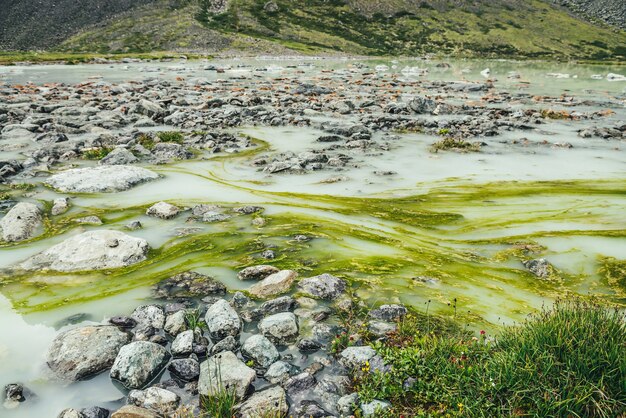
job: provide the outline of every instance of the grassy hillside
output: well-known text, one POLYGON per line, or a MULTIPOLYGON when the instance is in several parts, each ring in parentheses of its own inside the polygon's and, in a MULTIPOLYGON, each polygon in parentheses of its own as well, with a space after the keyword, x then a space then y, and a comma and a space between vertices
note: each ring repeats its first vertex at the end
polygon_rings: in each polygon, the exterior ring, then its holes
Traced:
POLYGON ((607 27, 594 25, 576 18, 549 3, 539 0, 485 0, 463 1, 434 0, 424 1, 392 0, 384 2, 369 0, 310 0, 294 2, 290 0, 231 0, 225 12, 213 13, 212 0, 179 0, 176 10, 169 7, 170 1, 164 0, 148 6, 139 8, 96 27, 92 26, 62 43, 57 50, 72 52, 145 52, 158 50, 213 51, 236 49, 281 53, 287 48, 304 53, 340 52, 379 55, 414 55, 427 53, 454 54, 466 56, 483 56, 576 59, 622 59, 626 57, 626 32, 607 27))

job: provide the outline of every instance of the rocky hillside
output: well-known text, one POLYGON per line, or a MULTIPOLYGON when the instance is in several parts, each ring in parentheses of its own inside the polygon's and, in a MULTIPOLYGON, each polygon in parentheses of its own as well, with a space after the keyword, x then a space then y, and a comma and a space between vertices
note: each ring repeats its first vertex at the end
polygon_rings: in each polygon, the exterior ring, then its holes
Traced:
MULTIPOLYGON (((231 49, 258 52, 281 53, 289 50, 304 53, 340 52, 383 55, 438 53, 472 56, 497 56, 549 58, 619 59, 626 56, 626 31, 602 23, 595 24, 582 20, 562 4, 574 8, 584 3, 605 3, 603 10, 615 10, 605 15, 623 22, 621 0, 605 0, 598 2, 579 0, 558 0, 558 5, 550 0, 391 0, 383 2, 370 0, 309 0, 298 2, 283 0, 114 0, 98 8, 86 7, 87 0, 60 0, 69 6, 42 7, 23 0, 0 0, 0 6, 8 11, 0 19, 0 49, 53 49, 68 52, 120 52, 180 51, 213 53, 231 49), (40 21, 51 22, 40 26, 40 21)), ((592 16, 591 6, 585 16, 592 16)))
POLYGON ((625 30, 626 28, 626 1, 602 0, 555 0, 556 3, 561 5, 592 22, 598 21, 625 30))

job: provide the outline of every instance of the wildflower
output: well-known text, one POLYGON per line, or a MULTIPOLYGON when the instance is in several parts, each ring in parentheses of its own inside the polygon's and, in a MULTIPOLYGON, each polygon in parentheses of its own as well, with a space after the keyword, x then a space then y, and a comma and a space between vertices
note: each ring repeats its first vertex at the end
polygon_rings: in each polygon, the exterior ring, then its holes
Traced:
POLYGON ((487 333, 483 330, 481 330, 480 333, 481 336, 483 336, 487 333))

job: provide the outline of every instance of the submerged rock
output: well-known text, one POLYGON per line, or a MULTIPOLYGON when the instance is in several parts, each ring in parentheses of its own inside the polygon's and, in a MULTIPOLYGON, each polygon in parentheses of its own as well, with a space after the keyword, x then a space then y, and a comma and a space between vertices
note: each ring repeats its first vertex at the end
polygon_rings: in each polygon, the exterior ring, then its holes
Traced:
POLYGON ((144 182, 155 180, 159 177, 155 172, 139 167, 120 165, 103 166, 72 169, 61 172, 50 177, 45 183, 51 187, 62 192, 81 193, 92 193, 124 191, 144 182))
POLYGON ((221 299, 209 307, 206 313, 205 318, 211 338, 217 341, 221 340, 228 336, 236 336, 240 333, 242 326, 242 322, 237 313, 226 300, 221 299))
POLYGON ((262 368, 267 368, 279 358, 279 354, 276 348, 268 338, 257 334, 250 337, 243 343, 241 350, 242 355, 246 358, 254 361, 254 363, 262 368))
POLYGON ((69 330, 57 335, 47 353, 47 364, 58 378, 73 381, 78 380, 91 376, 111 367, 120 349, 131 340, 131 335, 118 329, 114 326, 87 326, 69 330))
POLYGON ((227 351, 218 354, 208 359, 201 364, 198 390, 201 395, 205 395, 213 394, 220 390, 226 389, 235 391, 236 396, 240 399, 244 397, 256 375, 255 371, 247 366, 231 351, 227 351))
POLYGON ((531 273, 540 278, 548 278, 552 275, 554 271, 554 267, 544 258, 536 259, 531 260, 523 261, 523 264, 531 273))
POLYGON ((144 387, 149 383, 158 375, 171 357, 164 347, 155 343, 144 341, 136 341, 122 347, 114 361, 110 374, 111 378, 116 379, 128 389, 138 389, 144 387))
POLYGON ((279 269, 273 266, 269 265, 258 265, 254 266, 248 267, 240 271, 237 276, 239 280, 245 281, 246 280, 261 280, 272 274, 278 273, 279 269))
POLYGON ((19 265, 22 269, 33 270, 49 269, 63 272, 108 269, 128 266, 145 260, 149 249, 147 241, 127 235, 121 232, 109 230, 99 230, 86 232, 69 238, 28 259, 19 265))
POLYGON ((279 343, 283 343, 295 339, 299 332, 297 318, 292 312, 283 312, 281 313, 275 314, 265 318, 259 323, 258 327, 262 334, 270 339, 279 343))
POLYGON ((180 210, 177 206, 170 204, 166 202, 159 202, 147 209, 146 214, 152 216, 163 219, 171 219, 175 217, 180 211, 180 210))
POLYGON ((155 296, 159 298, 166 298, 168 299, 182 297, 202 297, 217 294, 222 294, 226 292, 226 286, 220 282, 209 276, 192 271, 180 273, 162 281, 156 285, 155 296))
POLYGON ((27 202, 21 202, 13 206, 10 210, 0 221, 0 228, 2 231, 2 237, 5 241, 12 242, 25 240, 33 237, 35 232, 42 222, 41 212, 37 205, 27 202))

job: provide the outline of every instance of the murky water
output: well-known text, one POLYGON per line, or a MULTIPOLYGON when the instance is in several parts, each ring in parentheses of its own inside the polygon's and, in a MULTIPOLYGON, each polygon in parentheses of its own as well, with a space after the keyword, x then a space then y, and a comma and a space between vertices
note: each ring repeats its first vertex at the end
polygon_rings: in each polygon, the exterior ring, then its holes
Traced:
MULTIPOLYGON (((98 323, 116 314, 126 314, 150 296, 150 285, 176 272, 192 269, 215 276, 233 290, 243 290, 251 284, 236 280, 236 270, 259 262, 260 251, 275 244, 278 258, 270 262, 278 267, 297 269, 303 277, 327 271, 350 280, 357 293, 369 303, 400 302, 424 309, 429 300, 431 311, 452 315, 451 301, 456 299, 459 318, 474 327, 490 327, 522 320, 527 313, 565 294, 593 295, 614 303, 626 304, 625 284, 606 279, 606 258, 626 259, 626 153, 623 142, 577 136, 576 131, 587 125, 588 121, 553 122, 542 127, 543 132, 521 133, 517 130, 489 139, 481 154, 428 153, 436 137, 415 133, 396 133, 387 153, 359 156, 359 166, 337 173, 324 171, 298 175, 264 174, 250 163, 254 155, 204 156, 200 159, 150 167, 164 178, 120 193, 75 196, 71 211, 59 218, 47 233, 29 243, 0 246, 0 270, 8 267, 74 234, 93 229, 121 229, 131 220, 140 220, 145 227, 130 234, 147 239, 154 251, 146 262, 117 271, 71 274, 13 273, 2 278, 0 304, 0 385, 15 381, 23 382, 39 395, 39 402, 13 410, 0 410, 0 417, 53 417, 66 406, 78 407, 117 401, 125 395, 104 375, 67 386, 58 386, 46 375, 44 353, 66 317, 85 313, 86 323, 98 323), (217 203, 229 208, 243 204, 263 205, 266 226, 254 226, 249 216, 235 216, 227 222, 212 224, 187 222, 188 212, 168 222, 145 216, 145 208, 160 199, 188 208, 198 203, 217 203), (546 257, 558 269, 558 278, 542 281, 523 269, 522 258, 546 257), (104 226, 78 226, 71 219, 94 214, 104 219, 104 226), (572 149, 538 144, 543 140, 572 143, 572 149), (310 242, 294 242, 297 233, 314 237, 310 242), (330 176, 345 176, 342 182, 326 183, 330 176), (392 176, 375 175, 381 171, 394 171, 392 176), (510 142, 525 137, 531 144, 510 142)), ((365 62, 374 71, 430 80, 482 80, 480 72, 487 68, 499 89, 521 90, 531 95, 569 95, 590 101, 585 110, 612 109, 607 124, 626 120, 626 82, 608 82, 606 74, 621 72, 619 67, 497 61, 451 61, 449 69, 437 67, 437 62, 376 60, 365 62), (415 67, 430 69, 425 76, 404 68, 415 67), (509 78, 514 71, 520 78, 509 78)), ((331 68, 330 78, 354 70, 357 60, 312 60, 301 66, 297 61, 258 61, 210 62, 227 68, 223 75, 207 69, 206 62, 141 63, 106 65, 0 67, 0 83, 73 83, 97 79, 114 83, 156 77, 218 80, 233 78, 276 78, 299 71, 309 77, 331 68), (272 65, 269 72, 257 70, 272 65)), ((268 152, 300 152, 321 146, 312 141, 324 133, 312 128, 250 127, 234 130, 257 138, 270 146, 268 152)), ((40 186, 28 194, 28 199, 49 201, 62 195, 40 186)), ((12 151, 7 146, 1 157, 10 159, 12 151)))

